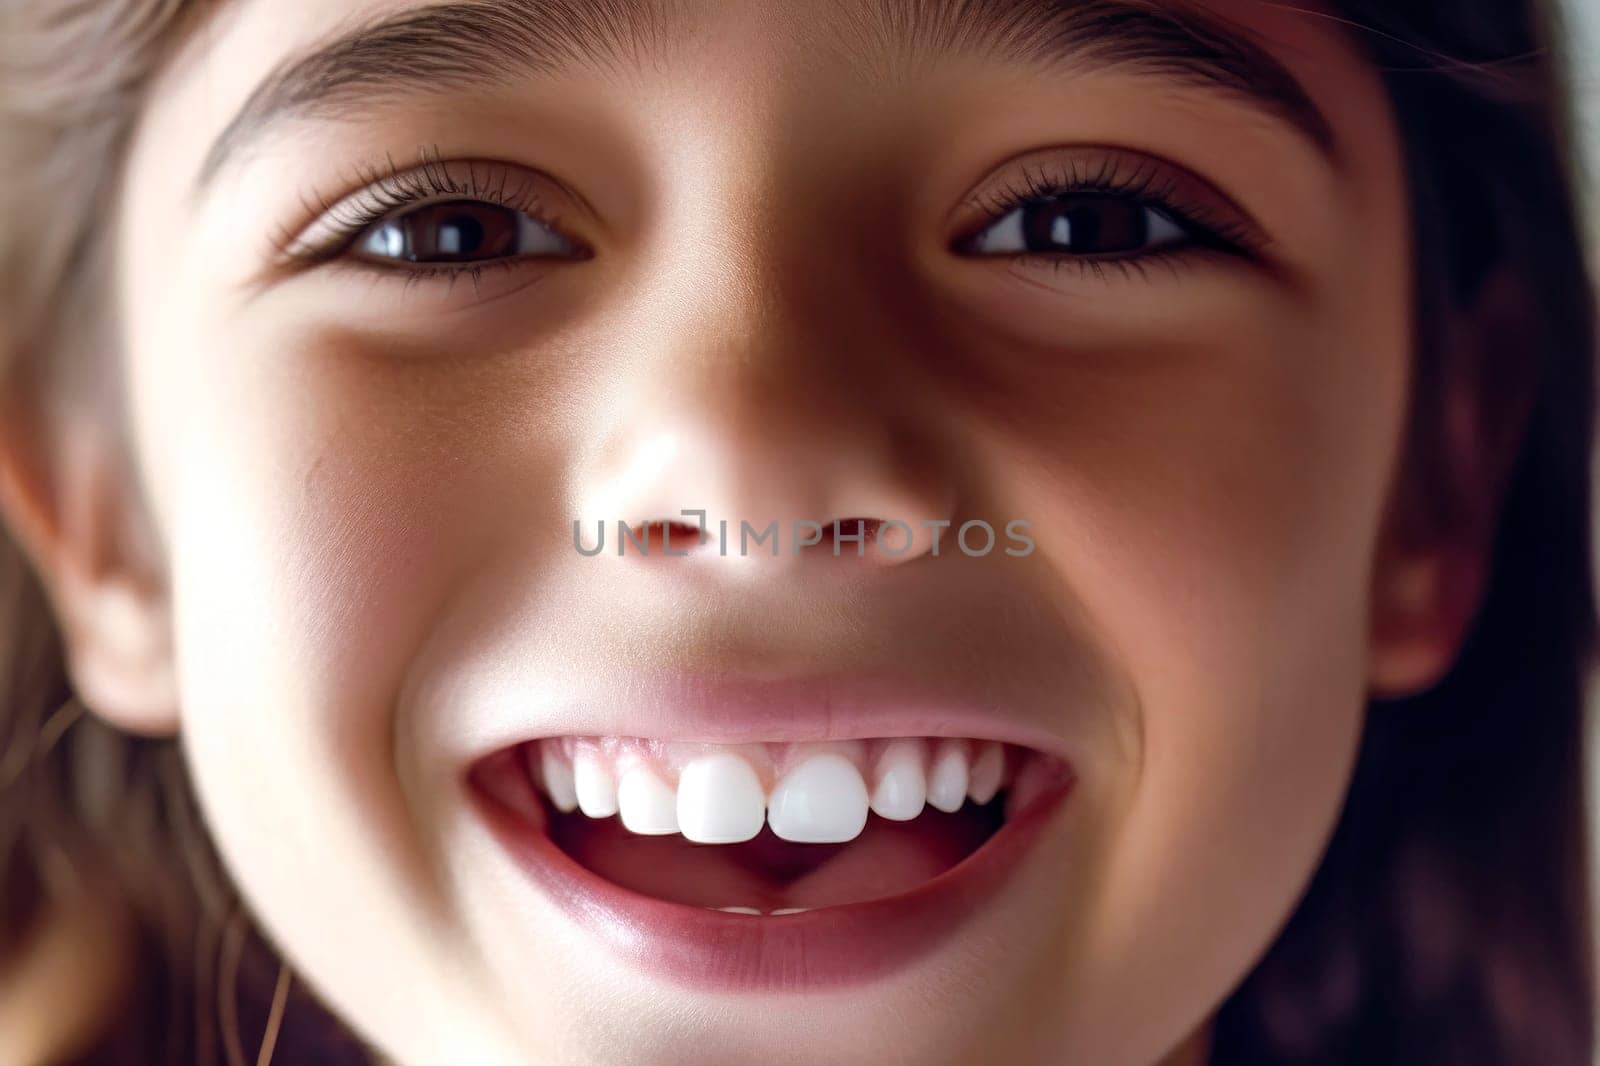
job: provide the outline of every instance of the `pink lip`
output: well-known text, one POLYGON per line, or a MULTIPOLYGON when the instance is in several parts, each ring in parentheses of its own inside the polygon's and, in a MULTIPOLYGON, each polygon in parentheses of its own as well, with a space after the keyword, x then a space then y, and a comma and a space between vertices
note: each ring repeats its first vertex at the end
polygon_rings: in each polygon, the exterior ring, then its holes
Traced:
MULTIPOLYGON (((933 689, 901 676, 757 679, 668 673, 607 691, 586 685, 582 692, 568 692, 522 678, 516 698, 500 693, 492 681, 476 692, 449 692, 450 706, 468 708, 469 721, 449 716, 471 738, 472 750, 462 753, 469 762, 513 744, 540 737, 568 735, 630 736, 673 741, 723 743, 820 741, 897 736, 947 736, 1000 741, 1034 749, 1075 765, 1079 758, 1062 734, 1019 720, 1016 706, 951 692, 948 685, 933 689)), ((1051 709, 1052 721, 1077 706, 1093 706, 1091 701, 1065 700, 1051 709)))
POLYGON ((863 983, 905 967, 955 934, 1003 889, 1072 789, 1070 777, 1008 821, 972 855, 914 890, 895 896, 777 917, 730 914, 651 898, 594 875, 562 852, 544 831, 544 817, 514 811, 480 787, 472 790, 488 825, 539 888, 579 925, 636 967, 686 986, 709 991, 812 991, 863 983))

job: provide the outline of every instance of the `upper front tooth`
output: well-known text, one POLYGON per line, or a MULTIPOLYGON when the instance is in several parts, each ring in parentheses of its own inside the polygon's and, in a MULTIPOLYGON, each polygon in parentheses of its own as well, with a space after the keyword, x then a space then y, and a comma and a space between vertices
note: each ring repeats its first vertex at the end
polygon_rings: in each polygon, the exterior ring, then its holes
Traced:
POLYGON ((941 744, 934 758, 932 769, 929 775, 927 802, 941 811, 952 812, 959 810, 965 801, 969 783, 968 761, 964 743, 958 742, 946 742, 941 744))
POLYGON ((866 823, 868 811, 868 794, 860 772, 850 760, 836 753, 822 753, 806 759, 783 776, 770 798, 768 821, 774 833, 784 840, 806 843, 840 843, 850 841, 860 834, 866 823))
POLYGON ((999 743, 991 742, 983 745, 971 766, 968 793, 975 803, 982 805, 991 801, 997 793, 1002 782, 1005 766, 1004 750, 999 743))
POLYGON ((676 799, 676 819, 683 835, 689 840, 704 843, 734 843, 751 839, 760 833, 765 820, 765 793, 756 772, 743 757, 727 752, 703 755, 689 762, 681 772, 676 799))
POLYGON ((884 818, 897 821, 913 820, 922 812, 927 795, 927 783, 923 767, 924 747, 922 741, 911 739, 894 740, 885 747, 879 763, 880 776, 871 800, 871 809, 884 818))
POLYGON ((674 790, 644 765, 635 765, 623 774, 617 790, 617 804, 624 827, 632 832, 643 835, 660 835, 677 833, 679 829, 676 813, 676 798, 674 790))
POLYGON ((574 756, 574 783, 576 799, 579 807, 585 815, 594 818, 610 817, 618 812, 618 798, 617 785, 598 753, 580 749, 574 756))
POLYGON ((571 812, 578 804, 573 766, 555 750, 554 742, 539 743, 541 774, 546 791, 555 806, 562 812, 571 812))

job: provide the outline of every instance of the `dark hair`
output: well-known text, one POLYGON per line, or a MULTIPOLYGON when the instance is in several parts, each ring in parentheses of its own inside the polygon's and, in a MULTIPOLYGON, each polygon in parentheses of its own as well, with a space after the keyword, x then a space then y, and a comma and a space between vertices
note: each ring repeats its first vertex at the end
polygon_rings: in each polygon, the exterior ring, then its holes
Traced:
MULTIPOLYGON (((1318 872, 1276 943, 1224 1005, 1215 1025, 1215 1061, 1230 1064, 1464 1064, 1589 1066, 1594 1043, 1583 790, 1583 693, 1595 632, 1589 539, 1589 483, 1595 316, 1576 215, 1567 91, 1552 0, 1338 0, 1306 17, 1339 17, 1384 76, 1405 144, 1416 238, 1414 392, 1404 466, 1441 523, 1461 514, 1461 489, 1445 460, 1439 395, 1455 368, 1446 323, 1479 304, 1486 284, 1509 271, 1529 295, 1528 328, 1483 371, 1493 380, 1536 382, 1531 417, 1514 458, 1484 604, 1453 671, 1428 694, 1371 708, 1348 805, 1318 872)), ((0 952, 11 954, 84 879, 114 886, 133 928, 131 993, 85 1063, 245 1062, 267 1031, 275 1033, 278 1061, 326 1065, 364 1060, 362 1046, 297 985, 250 922, 205 838, 175 742, 128 738, 73 710, 61 646, 46 601, 16 544, 0 536, 0 952)), ((94 236, 121 172, 128 131, 150 76, 177 40, 214 5, 193 0, 95 0, 71 5, 19 2, 0 7, 0 214, 0 370, 9 388, 39 387, 89 316, 73 312, 100 281, 94 236)))
POLYGON ((1346 0, 1336 5, 1383 74, 1398 117, 1408 165, 1416 242, 1416 381, 1407 460, 1412 490, 1428 491, 1439 522, 1456 521, 1461 509, 1444 462, 1440 383, 1454 370, 1444 323, 1475 305, 1494 273, 1510 271, 1535 305, 1525 317, 1528 329, 1483 369, 1489 388, 1531 377, 1537 393, 1501 515, 1485 603, 1453 669, 1433 690, 1412 699, 1371 704, 1354 782, 1332 843, 1305 897, 1275 945, 1224 1007, 1216 1027, 1217 1062, 1258 1064, 1409 1063, 1591 1066, 1594 1046, 1584 775, 1585 691, 1596 631, 1589 527, 1596 309, 1576 210, 1569 83, 1557 48, 1561 25, 1554 9, 1518 0, 1346 0))

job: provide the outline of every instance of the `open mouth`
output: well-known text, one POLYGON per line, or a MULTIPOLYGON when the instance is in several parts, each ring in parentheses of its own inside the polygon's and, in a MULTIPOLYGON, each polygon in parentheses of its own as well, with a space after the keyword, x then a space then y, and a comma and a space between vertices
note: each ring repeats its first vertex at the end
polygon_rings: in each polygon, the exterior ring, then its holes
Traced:
POLYGON ((659 933, 673 942, 658 946, 678 960, 697 958, 699 966, 677 968, 702 980, 709 970, 761 984, 760 974, 781 974, 786 985, 861 975, 932 943, 941 924, 952 928, 983 892, 995 889, 1046 813, 1071 787, 1071 771, 1061 759, 1026 747, 972 738, 908 737, 804 743, 698 744, 616 737, 565 736, 528 741, 496 752, 474 767, 473 781, 500 809, 534 872, 572 912, 589 917, 604 909, 603 934, 627 928, 623 941, 635 950, 659 933))

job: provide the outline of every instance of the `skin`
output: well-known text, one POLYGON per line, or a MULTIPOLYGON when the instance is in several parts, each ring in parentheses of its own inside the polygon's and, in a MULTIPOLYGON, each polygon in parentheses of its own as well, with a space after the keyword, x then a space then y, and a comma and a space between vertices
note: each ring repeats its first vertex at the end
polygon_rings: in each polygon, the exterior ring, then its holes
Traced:
POLYGON ((1474 607, 1482 545, 1389 538, 1408 494, 1397 473, 1410 382, 1409 245, 1398 138, 1377 78, 1327 22, 1247 0, 1209 5, 1248 29, 1299 78, 1333 126, 1337 158, 1243 102, 1133 74, 1040 72, 974 56, 906 65, 841 49, 851 3, 695 4, 684 35, 646 68, 525 79, 480 97, 393 105, 348 121, 286 124, 195 197, 188 182, 213 139, 268 70, 352 17, 406 6, 282 0, 227 9, 172 59, 146 105, 117 202, 115 305, 129 436, 124 442, 64 416, 51 451, 8 440, 6 513, 48 580, 86 703, 131 730, 180 734, 207 819, 232 873, 296 971, 362 1034, 399 1062, 1204 1062, 1208 1019, 1273 939, 1314 870, 1347 788, 1368 695, 1414 692, 1446 669, 1474 607), (715 997, 658 983, 597 951, 518 875, 469 809, 460 776, 474 745, 467 705, 498 693, 538 736, 542 697, 572 678, 618 683, 641 661, 691 672, 761 668, 797 678, 860 670, 992 691, 1010 721, 1060 737, 1080 778, 1071 802, 990 914, 909 970, 843 995, 715 997), (561 177, 547 188, 564 227, 595 256, 486 275, 481 284, 404 281, 351 263, 276 269, 272 236, 313 224, 305 204, 354 190, 352 172, 421 146, 561 177), (958 256, 949 242, 982 221, 967 197, 1004 184, 1019 154, 1098 159, 1106 145, 1186 171, 1249 215, 1270 249, 1250 259, 1197 255, 1126 273, 958 256), (608 517, 700 507, 735 518, 867 516, 1033 522, 1028 559, 916 551, 892 565, 826 556, 733 563, 585 559, 571 549, 570 517, 602 500, 608 517), (637 469, 664 434, 681 443, 668 462, 637 469), (119 447, 130 449, 136 478, 113 477, 119 447))

